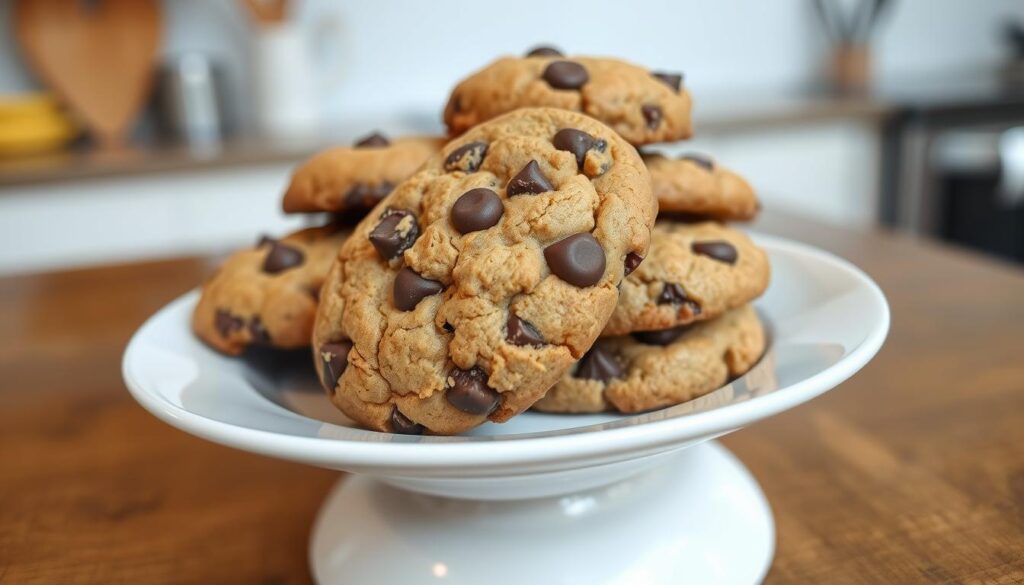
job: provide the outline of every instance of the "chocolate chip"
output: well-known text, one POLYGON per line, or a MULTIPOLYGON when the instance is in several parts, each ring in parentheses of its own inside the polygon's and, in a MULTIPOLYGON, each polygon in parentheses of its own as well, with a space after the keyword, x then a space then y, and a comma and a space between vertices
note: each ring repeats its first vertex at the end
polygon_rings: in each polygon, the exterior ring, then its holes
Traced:
POLYGON ((724 241, 704 241, 700 242, 692 242, 691 249, 694 253, 704 255, 714 259, 731 265, 735 263, 738 257, 738 253, 735 247, 731 243, 724 241))
POLYGON ((594 285, 600 280, 604 273, 606 265, 604 250, 594 237, 589 233, 579 233, 568 237, 545 248, 544 255, 549 267, 554 274, 568 283, 581 288, 594 285))
POLYGON ((619 378, 624 378, 624 371, 612 353, 602 346, 599 341, 580 359, 573 377, 580 379, 595 380, 605 383, 612 379, 619 378))
POLYGON ((648 128, 652 129, 656 129, 659 125, 662 119, 663 115, 662 109, 656 105, 651 105, 643 105, 641 109, 648 128))
POLYGON ((556 89, 571 90, 576 90, 580 88, 589 81, 589 76, 585 68, 581 65, 577 63, 569 61, 553 61, 547 65, 542 74, 542 78, 552 87, 556 89))
POLYGON ((487 374, 479 368, 473 368, 469 370, 463 370, 456 368, 449 373, 449 385, 446 392, 446 398, 449 403, 460 411, 475 415, 486 415, 492 412, 498 404, 500 397, 498 393, 487 385, 487 374))
POLYGON ((607 145, 606 141, 602 139, 596 139, 588 133, 579 130, 566 128, 558 131, 553 138, 552 142, 556 149, 570 152, 575 156, 579 170, 583 170, 587 152, 592 149, 602 152, 606 149, 607 145))
POLYGON ((624 263, 624 276, 628 276, 630 274, 640 265, 644 258, 634 252, 627 253, 624 263))
POLYGON ((542 45, 533 48, 526 53, 526 57, 535 57, 539 56, 548 57, 560 57, 564 55, 560 50, 551 46, 542 45))
POLYGON ((394 304, 400 311, 412 311, 423 298, 440 293, 444 287, 440 282, 424 278, 408 267, 403 267, 396 276, 393 291, 394 304))
POLYGON ((281 243, 274 240, 271 244, 271 248, 266 257, 262 266, 263 272, 270 274, 276 274, 288 269, 301 265, 304 260, 304 254, 300 250, 281 243))
POLYGON ((264 326, 259 316, 254 316, 249 322, 248 327, 251 337, 251 343, 258 345, 271 345, 271 339, 269 333, 264 326))
POLYGON ((378 132, 375 132, 355 142, 354 147, 358 148, 371 147, 387 147, 391 144, 387 137, 378 132))
POLYGON ((344 197, 345 201, 347 207, 372 207, 393 190, 394 186, 391 182, 384 181, 375 185, 370 185, 363 183, 357 183, 351 187, 344 197))
POLYGON ((663 288, 657 299, 657 303, 660 305, 669 304, 682 304, 690 300, 689 299, 681 285, 674 283, 665 283, 663 288))
POLYGON ((522 170, 511 179, 506 187, 506 192, 509 197, 522 194, 536 194, 554 190, 554 186, 550 182, 544 175, 535 159, 531 160, 522 170))
POLYGON ((652 331, 634 332, 632 335, 637 341, 649 345, 665 346, 675 341, 690 329, 692 325, 688 324, 667 329, 652 331))
POLYGON ((685 291, 681 285, 674 283, 665 283, 663 288, 657 299, 657 304, 662 305, 687 305, 693 314, 698 316, 701 312, 701 306, 695 301, 689 299, 685 291))
POLYGON ((480 141, 465 144, 459 147, 449 154, 445 160, 444 167, 446 171, 451 172, 456 170, 460 170, 466 172, 474 172, 479 169, 486 155, 488 144, 480 141))
POLYGON ((423 425, 415 423, 399 411, 397 407, 394 407, 391 412, 390 421, 392 432, 399 434, 418 435, 422 434, 426 428, 423 425))
POLYGON ((443 324, 443 330, 449 333, 454 333, 455 329, 453 325, 452 324, 446 321, 443 324))
POLYGON ((679 160, 688 160, 704 168, 709 171, 714 171, 714 161, 709 157, 705 155, 694 153, 689 153, 681 156, 679 160))
POLYGON ((318 354, 322 365, 322 373, 321 382, 324 388, 327 392, 332 394, 342 374, 347 367, 348 363, 347 357, 353 346, 352 342, 347 340, 343 340, 336 342, 329 342, 320 346, 318 354))
POLYGON ((510 313, 507 322, 507 331, 506 340, 513 345, 522 346, 540 346, 546 343, 534 326, 529 322, 518 317, 510 313))
POLYGON ((268 244, 271 244, 276 241, 275 239, 266 234, 261 234, 257 242, 256 247, 258 248, 268 244))
POLYGON ((389 208, 382 213, 380 221, 367 237, 384 260, 390 260, 399 256, 415 242, 419 235, 419 227, 413 214, 407 210, 389 208))
POLYGON ((495 225, 503 215, 504 211, 503 203, 497 193, 487 188, 476 188, 468 191, 458 198, 451 209, 451 221, 456 230, 463 234, 486 229, 495 225))
POLYGON ((229 311, 222 309, 218 309, 215 314, 214 324, 215 328, 221 336, 226 338, 232 333, 242 328, 244 323, 243 319, 232 315, 229 311))
POLYGON ((683 78, 683 74, 662 72, 652 72, 651 75, 655 78, 661 81, 677 92, 680 91, 683 78))

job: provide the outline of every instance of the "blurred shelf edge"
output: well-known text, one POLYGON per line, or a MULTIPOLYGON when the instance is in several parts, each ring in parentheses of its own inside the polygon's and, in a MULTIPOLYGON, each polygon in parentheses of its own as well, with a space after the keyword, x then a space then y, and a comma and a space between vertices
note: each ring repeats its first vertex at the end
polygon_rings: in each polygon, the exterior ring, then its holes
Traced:
POLYGON ((107 151, 82 148, 20 157, 0 158, 0 188, 13 186, 109 177, 127 176, 184 171, 197 171, 282 162, 298 161, 331 144, 329 140, 319 138, 291 139, 270 138, 257 136, 241 136, 207 146, 191 146, 179 144, 166 144, 142 146, 116 151, 107 151))
MULTIPOLYGON (((361 133, 344 130, 326 132, 322 137, 285 138, 243 134, 204 148, 179 144, 161 144, 141 146, 122 151, 110 152, 83 148, 22 157, 0 158, 0 194, 4 187, 97 178, 208 170, 273 163, 297 162, 328 146, 349 143, 361 133)), ((698 102, 695 124, 700 135, 803 123, 847 117, 863 118, 870 123, 890 112, 886 105, 869 99, 817 97, 762 97, 754 100, 720 99, 710 96, 707 100, 698 102)), ((437 124, 422 123, 429 116, 417 114, 418 123, 411 125, 425 130, 437 124)), ((410 128, 407 119, 398 125, 410 128)), ((379 124, 384 129, 395 124, 379 124)), ((362 133, 369 132, 372 128, 367 126, 362 133)))

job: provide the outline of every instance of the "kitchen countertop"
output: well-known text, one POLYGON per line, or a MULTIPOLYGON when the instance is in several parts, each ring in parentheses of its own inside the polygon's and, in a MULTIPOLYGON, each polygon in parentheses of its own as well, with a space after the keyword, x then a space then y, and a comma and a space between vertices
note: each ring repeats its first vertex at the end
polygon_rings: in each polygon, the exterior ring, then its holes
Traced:
MULTIPOLYGON (((744 461, 766 491, 777 521, 777 553, 767 583, 1009 583, 1024 580, 1024 271, 980 257, 881 231, 855 232, 770 214, 755 228, 820 245, 853 261, 875 278, 890 299, 893 318, 890 338, 874 362, 840 388, 808 404, 723 438, 722 442, 744 461)), ((240 452, 195 438, 161 423, 133 402, 120 379, 120 356, 129 336, 154 310, 195 285, 213 268, 206 258, 184 259, 0 279, 0 581, 15 583, 60 582, 307 583, 306 545, 315 512, 339 474, 240 452)))

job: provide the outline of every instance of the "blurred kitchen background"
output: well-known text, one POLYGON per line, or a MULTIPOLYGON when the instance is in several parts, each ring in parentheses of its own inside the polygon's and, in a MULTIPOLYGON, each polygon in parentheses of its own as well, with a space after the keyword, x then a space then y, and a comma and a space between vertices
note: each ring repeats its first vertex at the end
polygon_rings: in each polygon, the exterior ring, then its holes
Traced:
POLYGON ((519 0, 515 3, 393 0, 358 2, 249 0, 0 0, 0 273, 18 273, 176 255, 217 253, 252 242, 259 232, 280 232, 310 219, 284 217, 278 200, 294 165, 325 145, 346 143, 377 128, 391 135, 441 132, 440 112, 454 82, 501 54, 520 54, 536 44, 553 44, 570 53, 618 56, 660 70, 681 70, 695 101, 696 139, 672 151, 704 151, 751 179, 766 207, 845 226, 886 225, 1024 263, 1024 0, 869 0, 581 1, 519 0))

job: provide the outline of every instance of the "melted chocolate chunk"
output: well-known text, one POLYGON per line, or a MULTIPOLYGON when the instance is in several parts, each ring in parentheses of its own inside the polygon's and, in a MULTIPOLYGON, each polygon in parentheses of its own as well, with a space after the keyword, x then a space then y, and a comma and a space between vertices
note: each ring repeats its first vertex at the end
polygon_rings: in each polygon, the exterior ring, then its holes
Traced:
POLYGON ((681 285, 674 283, 665 283, 663 288, 656 300, 659 305, 687 305, 694 316, 701 314, 701 307, 696 301, 689 299, 685 291, 681 285))
POLYGON ((214 325, 220 336, 226 338, 232 333, 241 329, 245 323, 242 318, 232 315, 228 310, 222 309, 218 309, 215 314, 214 325))
POLYGON ((367 237, 384 260, 390 260, 399 256, 415 242, 419 235, 419 227, 413 214, 409 211, 401 209, 387 209, 382 213, 380 221, 367 237), (411 219, 406 222, 402 222, 407 217, 411 219))
POLYGON ((478 415, 488 415, 497 407, 500 397, 497 391, 487 385, 487 373, 476 367, 469 370, 453 369, 449 374, 449 385, 445 395, 448 402, 454 407, 469 414, 478 415))
POLYGON ((681 88, 683 78, 683 74, 660 72, 652 72, 651 75, 655 78, 661 81, 678 93, 681 88))
POLYGON ((363 183, 357 183, 351 187, 344 197, 345 202, 347 207, 372 207, 393 190, 394 186, 391 182, 384 181, 375 185, 370 185, 363 183))
POLYGON ((369 135, 362 138, 355 142, 354 147, 359 148, 377 148, 390 146, 390 142, 386 136, 378 132, 374 132, 369 135))
POLYGON ((548 57, 560 57, 564 55, 560 50, 551 46, 542 45, 533 48, 526 53, 526 57, 535 57, 539 56, 548 57))
POLYGON ((588 133, 579 130, 566 128, 558 131, 553 138, 552 142, 556 149, 572 153, 576 158, 578 170, 583 170, 586 158, 587 152, 593 149, 603 152, 607 146, 607 142, 602 139, 596 139, 588 133))
POLYGON ((544 255, 551 272, 568 283, 581 288, 594 285, 600 280, 604 273, 606 265, 604 250, 594 237, 589 233, 579 233, 568 237, 545 248, 544 255))
POLYGON ((318 353, 322 366, 321 371, 322 375, 321 380, 322 385, 329 394, 333 394, 335 388, 339 379, 347 367, 348 363, 347 357, 353 346, 352 342, 347 340, 343 340, 336 342, 329 342, 320 346, 318 353))
POLYGON ((679 160, 688 160, 700 166, 709 171, 714 171, 714 161, 709 157, 705 155, 696 153, 689 153, 681 156, 679 160))
POLYGON ((662 110, 659 106, 647 104, 642 106, 641 110, 647 126, 650 129, 655 129, 659 126, 663 116, 662 110))
POLYGON ((554 187, 544 175, 535 159, 531 160, 524 168, 511 179, 506 187, 506 192, 509 197, 522 194, 536 194, 555 190, 554 187))
POLYGON ((691 323, 667 329, 653 331, 635 332, 631 335, 639 342, 649 345, 665 346, 670 344, 678 339, 692 327, 691 323))
POLYGON ((627 253, 624 263, 624 276, 628 276, 630 274, 642 263, 643 259, 640 255, 634 252, 627 253))
POLYGON ((504 212, 504 206, 499 196, 492 190, 485 188, 476 188, 468 191, 458 198, 451 209, 451 221, 456 230, 463 234, 487 229, 495 225, 500 219, 504 212))
POLYGON ((271 248, 266 257, 262 266, 263 272, 270 274, 276 274, 288 269, 301 265, 305 259, 302 251, 279 242, 275 241, 271 243, 271 248))
POLYGON ((394 283, 393 296, 395 307, 402 311, 412 311, 422 299, 441 292, 444 287, 440 282, 424 278, 407 266, 398 272, 394 283))
POLYGON ((506 340, 513 345, 522 346, 538 346, 545 345, 546 343, 534 326, 529 322, 518 317, 510 313, 507 322, 507 331, 506 340))
POLYGON ((398 434, 419 435, 423 433, 425 429, 423 425, 415 423, 399 411, 397 407, 393 407, 390 417, 390 425, 393 432, 398 434))
POLYGON ((674 283, 665 283, 663 288, 657 299, 657 303, 660 305, 669 304, 682 304, 689 301, 689 299, 681 285, 674 283))
POLYGON ((255 316, 249 321, 248 328, 251 338, 251 343, 258 345, 271 345, 271 339, 269 334, 262 322, 259 316, 255 316))
POLYGON ((577 63, 569 61, 553 61, 547 65, 542 74, 542 77, 552 88, 564 90, 578 90, 589 81, 589 74, 583 66, 577 63))
POLYGON ((447 172, 459 170, 469 173, 474 172, 479 169, 486 155, 488 144, 483 142, 470 142, 459 147, 450 153, 445 160, 444 167, 447 172))
POLYGON ((622 368, 613 354, 598 342, 581 358, 573 375, 575 378, 599 381, 605 383, 612 379, 622 379, 625 375, 622 368))
POLYGON ((732 265, 738 260, 738 253, 735 247, 730 243, 726 241, 702 241, 691 243, 691 249, 694 253, 707 256, 718 261, 732 265))

